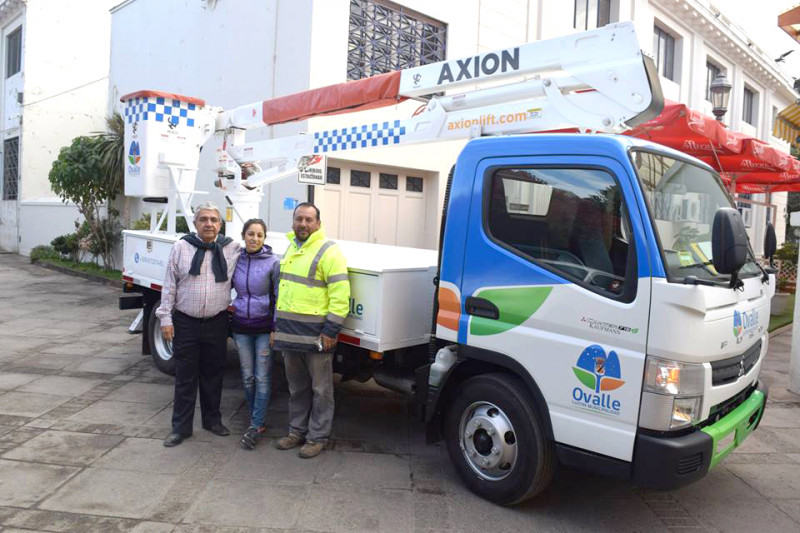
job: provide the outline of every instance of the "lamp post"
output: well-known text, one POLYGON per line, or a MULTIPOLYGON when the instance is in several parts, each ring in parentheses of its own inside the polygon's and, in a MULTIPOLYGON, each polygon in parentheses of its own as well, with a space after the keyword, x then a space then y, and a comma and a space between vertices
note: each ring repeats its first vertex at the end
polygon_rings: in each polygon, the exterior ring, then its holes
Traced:
POLYGON ((728 109, 729 98, 732 86, 726 77, 720 72, 710 85, 711 100, 713 108, 712 111, 715 116, 717 121, 721 122, 728 109))

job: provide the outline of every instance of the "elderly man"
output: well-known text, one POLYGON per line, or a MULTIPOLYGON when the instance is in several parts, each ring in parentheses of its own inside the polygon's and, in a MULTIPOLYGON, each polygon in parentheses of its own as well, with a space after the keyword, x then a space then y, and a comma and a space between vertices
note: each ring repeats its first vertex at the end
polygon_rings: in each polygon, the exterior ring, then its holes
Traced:
POLYGON ((215 204, 208 202, 196 207, 194 214, 194 223, 197 233, 188 234, 175 243, 169 255, 161 302, 156 314, 160 320, 163 338, 173 343, 173 356, 175 363, 175 390, 171 432, 162 443, 168 447, 179 445, 184 439, 192 435, 195 404, 199 384, 203 428, 219 436, 229 435, 229 430, 222 423, 220 407, 223 377, 227 350, 228 314, 227 309, 231 300, 231 278, 240 249, 239 243, 219 234, 222 223, 220 212, 215 204))
POLYGON ((310 203, 301 203, 295 209, 293 219, 293 232, 287 234, 290 244, 281 262, 280 283, 276 308, 276 326, 273 335, 275 348, 283 351, 285 371, 289 387, 289 434, 278 441, 276 447, 284 450, 303 445, 298 454, 304 459, 318 456, 330 436, 334 411, 334 396, 332 373, 332 356, 337 336, 348 313, 350 290, 346 261, 338 246, 332 241, 327 240, 321 227, 319 208, 310 203))

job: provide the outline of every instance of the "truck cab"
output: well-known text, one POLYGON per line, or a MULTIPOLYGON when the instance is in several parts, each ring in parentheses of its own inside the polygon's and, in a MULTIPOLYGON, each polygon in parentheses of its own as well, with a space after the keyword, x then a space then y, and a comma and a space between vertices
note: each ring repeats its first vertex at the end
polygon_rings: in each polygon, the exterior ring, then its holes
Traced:
POLYGON ((426 415, 439 420, 451 456, 469 487, 486 497, 507 504, 529 497, 545 487, 557 461, 623 477, 657 488, 676 488, 699 478, 740 443, 759 423, 767 395, 757 376, 768 344, 769 303, 775 288, 774 278, 760 269, 748 244, 744 263, 734 275, 719 273, 712 233, 718 211, 734 207, 718 175, 707 165, 663 146, 626 137, 607 135, 544 134, 475 139, 466 145, 455 167, 445 222, 436 318, 436 336, 440 349, 428 380, 427 397, 444 397, 443 407, 426 415))

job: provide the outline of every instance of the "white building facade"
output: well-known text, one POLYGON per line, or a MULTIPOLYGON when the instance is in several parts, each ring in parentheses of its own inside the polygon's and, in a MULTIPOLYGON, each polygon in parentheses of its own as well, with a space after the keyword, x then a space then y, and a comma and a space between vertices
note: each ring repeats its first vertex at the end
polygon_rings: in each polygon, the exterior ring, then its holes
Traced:
POLYGON ((3 75, 0 105, 2 132, 2 199, 0 203, 0 248, 27 254, 36 245, 47 244, 58 235, 74 232, 74 222, 80 217, 75 206, 63 204, 51 190, 48 177, 50 169, 61 148, 70 144, 74 137, 104 131, 107 111, 108 75, 110 39, 110 9, 115 2, 107 0, 88 2, 53 2, 45 0, 6 0, 0 4, 0 55, 3 75))
MULTIPOLYGON (((725 20, 725 1, 716 5, 703 0, 401 0, 192 0, 128 0, 112 7, 110 3, 47 2, 46 12, 42 0, 8 0, 0 3, 0 29, 6 51, 15 45, 6 38, 21 27, 20 72, 5 77, 0 99, 4 144, 16 138, 19 148, 16 183, 13 165, 3 163, 3 199, 0 205, 0 247, 25 253, 38 244, 47 244, 56 235, 73 231, 74 207, 62 207, 49 188, 47 173, 60 148, 74 137, 103 129, 103 119, 110 108, 120 109, 119 96, 146 88, 202 98, 210 105, 228 108, 427 62, 456 58, 592 28, 610 22, 634 20, 643 49, 658 59, 664 96, 710 115, 707 87, 715 68, 734 84, 726 121, 731 129, 765 140, 788 152, 788 144, 772 135, 772 118, 795 98, 790 79, 738 29, 725 20), (53 222, 43 232, 42 218, 53 222), (64 24, 78 16, 80 23, 64 24)), ((272 230, 289 230, 292 205, 312 198, 320 207, 326 231, 335 238, 430 248, 436 248, 446 177, 464 142, 453 142, 358 152, 329 159, 328 184, 311 188, 288 180, 267 186, 260 213, 272 230)), ((409 117, 420 103, 411 101, 394 106, 350 115, 323 117, 248 132, 248 140, 409 117)), ((761 206, 751 207, 749 232, 755 249, 759 252, 767 216, 777 216, 779 243, 782 239, 785 193, 753 196, 752 200, 778 206, 773 211, 761 206)), ((197 188, 211 192, 206 198, 224 205, 222 194, 213 187, 212 153, 203 151, 197 188)), ((131 215, 136 219, 142 207, 134 202, 131 215)))

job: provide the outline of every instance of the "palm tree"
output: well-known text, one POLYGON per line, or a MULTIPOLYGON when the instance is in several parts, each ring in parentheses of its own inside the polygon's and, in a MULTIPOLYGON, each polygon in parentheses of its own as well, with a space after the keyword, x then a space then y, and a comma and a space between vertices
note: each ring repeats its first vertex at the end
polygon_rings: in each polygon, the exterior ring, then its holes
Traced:
MULTIPOLYGON (((105 118, 106 131, 95 133, 97 137, 101 138, 98 148, 101 158, 101 164, 108 178, 113 183, 113 190, 117 190, 119 194, 124 194, 124 180, 125 158, 124 133, 125 128, 124 119, 117 111, 105 118)), ((128 198, 124 197, 123 215, 125 228, 130 226, 130 212, 128 198)))

